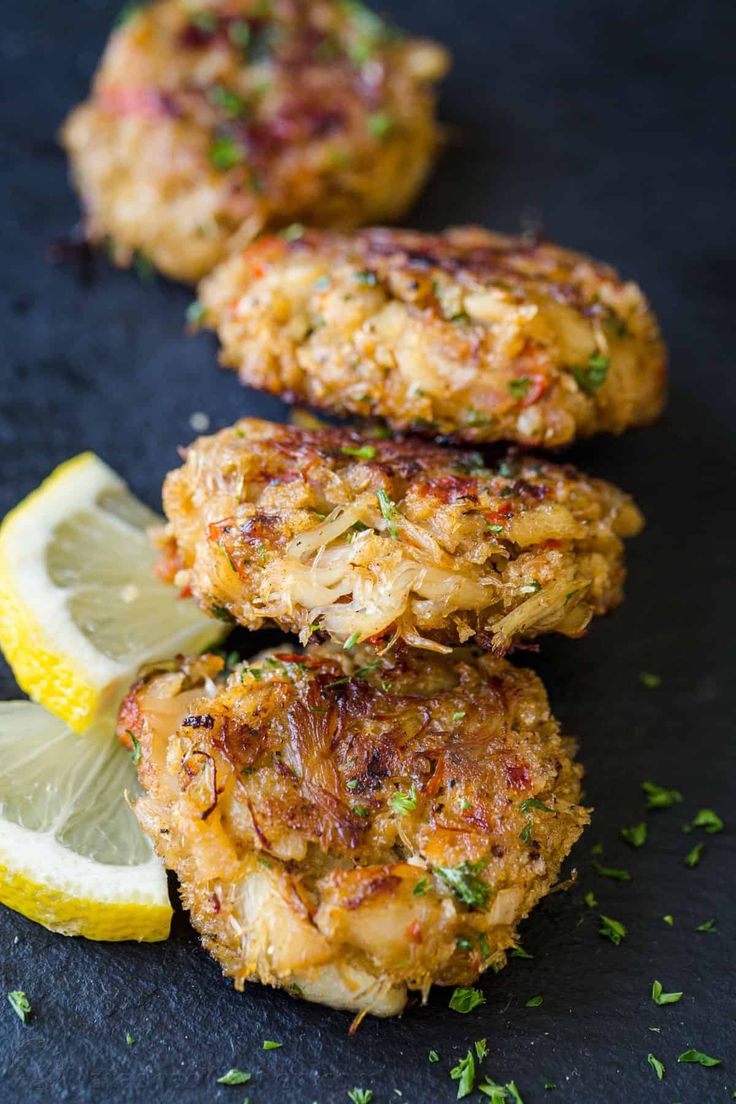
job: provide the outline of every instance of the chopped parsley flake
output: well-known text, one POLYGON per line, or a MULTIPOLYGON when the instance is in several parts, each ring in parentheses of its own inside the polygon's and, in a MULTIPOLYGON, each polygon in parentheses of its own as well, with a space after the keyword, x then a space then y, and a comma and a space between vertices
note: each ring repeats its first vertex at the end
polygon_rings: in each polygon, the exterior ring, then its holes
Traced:
POLYGON ((665 1067, 653 1054, 649 1053, 647 1056, 647 1061, 654 1071, 657 1077, 660 1081, 663 1079, 665 1071, 665 1067))
POLYGON ((714 932, 716 929, 716 922, 713 918, 697 926, 695 929, 696 932, 714 932))
POLYGON ((293 223, 286 227, 281 232, 281 237, 288 242, 299 240, 304 236, 305 228, 301 223, 293 223))
POLYGON ((360 632, 353 632, 348 638, 343 645, 343 649, 347 651, 352 649, 359 641, 361 636, 360 632))
POLYGON ((556 1083, 555 1083, 550 1080, 545 1080, 544 1085, 544 1090, 557 1089, 556 1083))
POLYGON ((697 843, 685 857, 684 862, 687 867, 693 868, 699 864, 704 848, 704 843, 697 843))
POLYGON ((703 828, 707 833, 712 834, 717 833, 722 831, 724 827, 724 822, 713 809, 701 809, 686 828, 703 828))
POLYGON ((230 1085, 238 1085, 247 1083, 251 1078, 251 1073, 234 1068, 228 1071, 224 1075, 217 1079, 217 1084, 230 1085))
POLYGON ((471 1050, 468 1050, 465 1057, 461 1058, 455 1067, 451 1070, 450 1075, 452 1079, 458 1081, 457 1099, 462 1099, 468 1096, 473 1092, 475 1081, 476 1072, 475 1061, 471 1050))
POLYGON ((508 953, 512 957, 532 960, 534 956, 526 951, 520 944, 511 948, 508 953))
POLYGON ((626 927, 620 922, 614 919, 601 914, 600 916, 601 922, 601 926, 598 933, 607 938, 616 945, 620 944, 622 940, 626 937, 627 931, 626 927))
POLYGON ((471 908, 482 910, 486 908, 491 892, 490 887, 478 876, 483 869, 485 864, 481 861, 474 863, 466 861, 454 867, 435 867, 435 872, 449 887, 458 898, 471 908))
POLYGON ((133 747, 131 753, 132 762, 136 767, 139 763, 141 758, 141 741, 135 736, 131 730, 126 729, 126 734, 130 737, 133 747))
POLYGON ((454 1011, 461 1013, 466 1014, 472 1011, 477 1007, 485 1003, 486 999, 482 992, 472 987, 464 988, 459 987, 454 989, 449 1002, 449 1008, 454 1011))
POLYGON ((186 321, 191 326, 198 326, 203 323, 206 313, 206 308, 199 300, 195 300, 189 304, 186 313, 186 321))
POLYGON ((584 902, 588 908, 595 908, 598 903, 596 897, 592 891, 588 891, 584 896, 584 902))
POLYGON ((506 1102, 512 1102, 512 1104, 524 1104, 518 1089, 514 1081, 510 1081, 506 1085, 502 1085, 493 1081, 490 1077, 486 1077, 486 1081, 477 1087, 479 1091, 490 1098, 490 1104, 506 1104, 506 1102))
POLYGON ((359 1088, 354 1088, 346 1093, 352 1104, 370 1104, 374 1096, 373 1091, 369 1089, 359 1088))
POLYGON ((594 353, 589 358, 587 365, 573 367, 572 372, 579 387, 588 395, 594 395, 606 380, 610 363, 609 357, 594 353))
POLYGON ((280 1042, 265 1040, 262 1045, 262 1049, 265 1051, 273 1050, 281 1048, 284 1045, 280 1042))
POLYGON ((388 112, 380 111, 370 115, 367 120, 368 130, 371 136, 377 140, 381 140, 388 136, 394 126, 394 119, 388 112))
POLYGON ((373 272, 369 270, 362 270, 354 273, 353 277, 358 283, 372 287, 377 285, 378 281, 377 275, 373 272))
POLYGON ((369 808, 363 805, 357 805, 352 807, 352 811, 355 815, 363 818, 368 816, 370 812, 369 808))
POLYGON ((540 995, 536 995, 528 1000, 525 1005, 525 1007, 532 1008, 538 1007, 542 1005, 544 997, 540 995))
POLYGON ((649 672, 641 672, 639 677, 643 686, 648 689, 655 689, 661 686, 662 679, 659 675, 649 672))
POLYGON ((436 1063, 440 1060, 440 1056, 436 1050, 430 1050, 428 1054, 428 1061, 431 1063, 436 1063))
POLYGON ((126 1032, 125 1040, 127 1045, 132 1045, 136 1042, 135 1041, 134 1037, 128 1032, 127 1034, 126 1032))
POLYGON ((631 846, 637 848, 643 846, 646 841, 648 829, 644 821, 630 827, 625 827, 620 830, 621 838, 631 846))
POLYGON ((674 926, 674 918, 671 914, 667 914, 662 916, 662 920, 669 926, 674 926))
POLYGON ((655 980, 652 985, 651 997, 655 1004, 660 1005, 670 1004, 679 1002, 683 995, 683 992, 675 992, 665 993, 661 984, 658 980, 655 980))
POLYGON ((512 397, 518 400, 525 398, 531 385, 531 380, 527 377, 519 377, 510 380, 508 383, 508 389, 512 397))
POLYGON ((621 881, 631 881, 631 876, 628 870, 621 868, 613 868, 604 866, 596 860, 593 860, 592 865, 595 872, 601 876, 621 881))
POLYGON ((214 138, 209 151, 210 164, 219 171, 227 171, 242 163, 245 157, 244 151, 234 139, 226 135, 221 135, 214 138))
POLYGON ((376 493, 376 495, 382 515, 387 522, 387 526, 389 534, 392 539, 398 539, 398 532, 395 523, 395 519, 398 512, 395 505, 383 489, 379 489, 376 493))
POLYGON ((407 793, 399 791, 393 795, 389 800, 389 804, 394 813, 400 815, 405 815, 416 809, 417 801, 417 793, 413 783, 407 793))
POLYGON ((371 460, 375 457, 376 451, 375 447, 370 445, 366 445, 361 447, 347 446, 341 447, 341 452, 346 455, 355 457, 360 459, 371 460))
POLYGON ((699 1064, 705 1067, 713 1067, 721 1064, 721 1060, 711 1057, 700 1051, 690 1048, 677 1057, 678 1063, 690 1063, 699 1064))
POLYGON ((208 98, 212 104, 224 111, 227 115, 235 118, 241 116, 246 112, 247 106, 242 97, 232 90, 222 85, 213 85, 208 92, 208 98))
POLYGON ((32 1010, 32 1006, 24 991, 15 990, 7 993, 7 998, 12 1008, 23 1023, 27 1023, 32 1010))
POLYGON ((645 795, 647 809, 654 809, 667 808, 683 800, 681 793, 675 789, 668 789, 660 786, 650 781, 646 781, 641 784, 642 789, 645 795))
POLYGON ((478 1060, 481 1061, 485 1059, 489 1053, 486 1037, 478 1040, 474 1043, 474 1047, 478 1060))
POLYGON ((531 797, 533 798, 528 798, 521 802, 520 807, 522 812, 527 813, 530 809, 534 809, 550 813, 554 811, 538 799, 531 797))
POLYGON ((427 877, 422 877, 415 885, 412 892, 416 896, 422 896, 427 893, 429 885, 429 881, 427 877))

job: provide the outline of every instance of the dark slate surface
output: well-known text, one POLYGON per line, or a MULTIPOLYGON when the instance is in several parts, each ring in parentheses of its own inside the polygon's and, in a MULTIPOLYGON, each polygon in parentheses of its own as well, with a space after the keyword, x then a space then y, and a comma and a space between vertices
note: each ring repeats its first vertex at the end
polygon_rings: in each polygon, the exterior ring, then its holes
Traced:
MULTIPOLYGON (((429 1005, 392 1022, 367 1022, 349 1039, 347 1017, 256 987, 237 995, 202 951, 181 913, 169 943, 152 947, 96 945, 55 936, 0 907, 0 989, 25 988, 35 1007, 34 1021, 25 1027, 0 999, 0 1100, 26 1102, 243 1101, 244 1089, 217 1087, 215 1078, 233 1065, 250 1070, 252 1104, 345 1102, 352 1086, 371 1087, 377 1103, 440 1104, 456 1096, 447 1072, 474 1038, 488 1036, 491 1053, 484 1066, 498 1081, 515 1078, 525 1102, 716 1104, 736 1091, 734 841, 735 799, 732 548, 727 541, 732 504, 734 399, 732 156, 734 87, 725 74, 735 25, 731 3, 645 0, 520 0, 504 7, 484 0, 397 0, 387 5, 402 23, 448 41, 458 59, 442 104, 455 140, 414 217, 425 228, 471 219, 514 230, 524 209, 538 208, 551 237, 610 260, 642 282, 659 313, 672 350, 673 387, 669 414, 655 429, 576 448, 576 461, 632 490, 650 519, 646 533, 631 547, 628 603, 581 642, 548 639, 533 663, 546 678, 556 713, 581 740, 595 822, 575 855, 580 887, 548 899, 523 927, 524 944, 535 956, 482 983, 488 1003, 468 1017, 447 1011, 448 992, 435 992, 429 1005), (684 792, 682 806, 650 816, 650 842, 635 853, 618 840, 618 829, 642 818, 641 780, 650 778, 684 792), (727 831, 707 837, 702 863, 691 871, 682 862, 694 839, 680 828, 703 805, 720 811, 727 831), (606 863, 632 869, 630 884, 608 881, 591 873, 590 849, 601 842, 606 863), (596 934, 598 910, 625 922, 630 936, 617 948, 596 934), (677 1005, 658 1009, 648 997, 653 978, 685 994, 677 1005), (675 1064, 688 1046, 723 1059, 715 1070, 675 1064), (662 688, 648 692, 638 681, 642 669, 662 675, 662 688), (666 1078, 658 1083, 645 1058, 650 1051, 666 1064, 666 1078), (585 909, 582 893, 593 888, 601 909, 585 909), (717 933, 694 933, 696 924, 716 918, 717 933), (263 1038, 284 1041, 281 1051, 262 1052, 263 1038), (524 1007, 536 993, 545 996, 541 1008, 524 1007)), ((2 347, 0 506, 4 512, 57 463, 85 447, 98 451, 152 505, 178 444, 190 438, 189 415, 202 409, 217 427, 246 412, 283 416, 281 405, 241 390, 233 378, 215 370, 213 340, 185 338, 181 321, 190 293, 159 280, 151 287, 100 262, 94 284, 83 288, 72 270, 48 265, 45 245, 71 227, 77 211, 53 135, 67 107, 82 96, 115 8, 115 0, 27 0, 5 7, 0 27, 2 347)), ((1 691, 16 693, 5 671, 1 691)))

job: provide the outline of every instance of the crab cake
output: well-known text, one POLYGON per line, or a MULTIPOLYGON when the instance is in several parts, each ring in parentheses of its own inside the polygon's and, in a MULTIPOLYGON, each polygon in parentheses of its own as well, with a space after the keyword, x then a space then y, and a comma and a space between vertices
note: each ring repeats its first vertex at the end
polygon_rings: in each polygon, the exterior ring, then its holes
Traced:
POLYGON ((425 179, 438 144, 433 88, 448 66, 446 51, 435 43, 403 37, 356 0, 162 0, 136 10, 113 34, 96 76, 90 99, 72 112, 61 133, 86 212, 88 234, 92 240, 109 239, 116 260, 127 265, 138 250, 170 277, 193 282, 210 270, 232 246, 247 243, 265 227, 279 227, 300 219, 319 225, 344 228, 379 219, 391 220, 405 212, 425 179))
POLYGON ((381 658, 365 647, 348 654, 334 646, 310 646, 304 655, 277 653, 235 668, 225 681, 221 659, 207 655, 149 675, 133 689, 120 710, 122 738, 139 740, 139 775, 146 792, 134 809, 164 863, 178 874, 183 901, 205 945, 241 990, 246 980, 258 980, 335 1007, 388 1016, 402 1011, 408 990, 419 990, 425 998, 432 984, 468 985, 487 967, 500 968, 516 939, 516 925, 556 881, 561 864, 589 818, 579 805, 581 769, 573 760, 573 744, 561 736, 537 676, 470 648, 442 658, 404 648, 381 658))
POLYGON ((394 428, 449 436, 468 442, 512 441, 528 445, 559 446, 600 431, 616 432, 652 421, 662 410, 665 385, 665 351, 655 319, 637 285, 623 282, 612 268, 555 245, 512 238, 469 226, 440 234, 373 228, 351 236, 309 230, 289 239, 270 237, 231 257, 199 289, 203 322, 220 333, 223 363, 238 370, 241 382, 336 413, 380 416, 394 428))
POLYGON ((480 454, 440 448, 415 438, 378 438, 329 427, 311 431, 247 418, 213 436, 200 438, 187 450, 184 465, 167 475, 162 495, 168 526, 161 536, 160 574, 193 594, 204 610, 254 629, 270 622, 299 635, 303 643, 316 632, 348 646, 367 639, 388 646, 396 639, 437 651, 475 636, 478 643, 502 653, 517 640, 552 630, 571 636, 581 635, 593 615, 605 612, 622 600, 623 538, 637 533, 643 518, 629 497, 610 484, 546 460, 512 453, 488 467, 480 454))

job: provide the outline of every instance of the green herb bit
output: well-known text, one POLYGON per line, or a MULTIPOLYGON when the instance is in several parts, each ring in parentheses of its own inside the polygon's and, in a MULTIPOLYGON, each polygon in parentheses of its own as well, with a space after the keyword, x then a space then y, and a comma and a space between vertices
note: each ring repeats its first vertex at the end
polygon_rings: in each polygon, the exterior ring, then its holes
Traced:
POLYGON ((466 1056, 460 1059, 457 1065, 452 1069, 450 1074, 451 1078, 458 1081, 457 1099, 462 1099, 468 1096, 472 1093, 474 1088, 476 1071, 475 1062, 472 1052, 468 1050, 466 1056))
POLYGON ((213 85, 208 92, 208 98, 213 105, 220 108, 228 115, 234 118, 242 116, 247 111, 247 106, 242 97, 232 90, 223 85, 213 85))
POLYGON ((541 1006, 544 998, 540 995, 536 995, 528 1000, 524 1006, 530 1008, 535 1008, 541 1006))
POLYGON ((341 448, 341 452, 346 455, 366 460, 372 460, 376 454, 376 447, 369 445, 359 447, 351 446, 345 446, 341 448))
POLYGON ((531 797, 521 802, 520 807, 521 811, 525 813, 532 809, 534 809, 549 813, 554 811, 537 798, 531 797))
POLYGON ((532 837, 533 827, 531 819, 527 819, 526 823, 519 834, 520 839, 527 844, 531 842, 532 837))
POLYGON ((525 1104, 514 1081, 509 1081, 505 1086, 495 1082, 488 1076, 485 1082, 477 1087, 479 1091, 490 1098, 490 1104, 505 1104, 510 1101, 513 1104, 525 1104))
POLYGON ((584 896, 584 902, 588 908, 595 908, 598 903, 593 891, 587 891, 584 896))
POLYGON ((595 872, 601 876, 620 881, 631 881, 631 876, 628 870, 620 868, 613 868, 604 866, 596 860, 593 860, 592 865, 595 872))
MULTIPOLYGON (((465 413, 465 421, 469 426, 476 427, 481 427, 490 425, 490 419, 477 410, 473 407, 468 407, 465 413)), ((466 314, 461 316, 455 316, 449 321, 464 320, 467 318, 466 314)))
POLYGON ((136 767, 139 763, 141 758, 141 741, 130 729, 126 729, 126 734, 129 736, 133 746, 131 753, 132 762, 136 767))
POLYGON ((482 1061, 489 1055, 489 1050, 486 1037, 478 1040, 474 1043, 474 1047, 478 1061, 482 1061))
POLYGON ((427 893, 429 886, 429 881, 427 877, 422 877, 415 885, 412 892, 416 896, 422 896, 427 893))
POLYGON ((369 807, 362 805, 357 805, 352 807, 353 814, 362 818, 369 816, 370 812, 369 807))
POLYGON ((650 781, 646 781, 640 785, 645 795, 647 809, 653 809, 668 808, 683 800, 681 793, 675 789, 668 789, 650 781))
POLYGON ((283 1047, 283 1043, 270 1040, 265 1040, 262 1045, 262 1049, 266 1051, 274 1050, 283 1047))
POLYGON ((700 809, 687 828, 703 828, 707 833, 712 834, 721 832, 725 825, 721 817, 713 809, 700 809))
POLYGON ((491 892, 490 886, 478 876, 484 868, 485 864, 481 861, 473 863, 465 861, 454 867, 435 867, 435 872, 448 886, 457 897, 471 908, 482 910, 486 908, 491 892))
POLYGON ((655 689, 660 687, 662 680, 660 676, 656 674, 648 672, 641 672, 639 677, 643 686, 648 689, 655 689))
POLYGON ((343 645, 343 649, 347 651, 352 649, 359 641, 361 636, 361 632, 353 632, 348 638, 343 645))
POLYGON ((380 141, 387 137, 394 127, 395 122, 391 114, 385 111, 380 111, 374 113, 369 116, 367 122, 369 134, 374 138, 380 141))
POLYGON ((620 830, 621 838, 631 846, 637 848, 642 847, 646 841, 648 830, 647 825, 644 821, 630 827, 625 827, 620 830))
POLYGON ((195 300, 189 304, 186 313, 186 321, 190 326, 195 327, 201 326, 206 315, 206 308, 199 300, 195 300))
POLYGON ((455 711, 452 716, 452 720, 456 723, 462 720, 466 715, 465 711, 455 711))
POLYGON ((376 273, 368 270, 362 270, 354 273, 353 277, 355 281, 363 285, 372 287, 377 285, 378 279, 376 273))
POLYGON ((660 1006, 679 1002, 683 996, 683 992, 672 992, 668 993, 664 992, 661 983, 656 979, 652 985, 652 990, 651 994, 653 1002, 660 1006))
POLYGON ((693 868, 699 864, 704 848, 704 843, 697 843, 685 857, 684 860, 685 865, 689 868, 693 868))
POLYGON ((114 27, 121 27, 128 24, 143 10, 144 4, 136 2, 131 2, 125 4, 119 12, 114 23, 114 27))
POLYGON ((721 1064, 721 1060, 711 1057, 696 1049, 690 1048, 677 1057, 678 1063, 689 1063, 698 1064, 705 1067, 713 1067, 721 1064))
POLYGON ((544 1090, 551 1090, 557 1088, 556 1084, 550 1080, 545 1080, 544 1085, 544 1090))
POLYGON ((399 815, 405 815, 415 810, 417 805, 417 792, 413 783, 407 793, 399 791, 393 795, 389 800, 389 804, 393 812, 399 815))
POLYGON ((440 1057, 437 1051, 432 1049, 428 1054, 428 1061, 431 1063, 436 1063, 440 1061, 440 1057))
POLYGON ((470 987, 465 988, 459 987, 454 989, 449 1002, 449 1008, 454 1011, 464 1014, 469 1013, 479 1006, 485 1003, 486 999, 480 990, 470 987))
POLYGON ((392 539, 398 539, 398 531, 395 524, 395 520, 398 513, 397 509, 395 505, 383 489, 379 489, 376 493, 376 495, 383 518, 387 521, 387 526, 389 534, 392 539))
POLYGON ((664 923, 671 927, 674 926, 674 918, 671 914, 667 914, 661 917, 664 923))
POLYGON ((126 1032, 125 1040, 127 1045, 132 1045, 136 1042, 135 1041, 134 1037, 128 1032, 127 1034, 126 1032))
POLYGON ((237 1085, 244 1084, 250 1081, 252 1075, 248 1072, 233 1068, 217 1079, 217 1084, 230 1085, 237 1085))
POLYGON ((601 925, 599 929, 599 934, 609 939, 615 945, 619 945, 627 934, 627 929, 621 922, 600 913, 601 925))
POLYGON ((594 353, 589 358, 586 366, 577 366, 572 369, 574 377, 580 388, 588 395, 594 395, 604 383, 607 377, 610 361, 609 357, 594 353))
POLYGON ((697 926, 695 929, 696 932, 712 932, 716 931, 716 922, 713 918, 697 926))
POLYGON ((534 956, 526 951, 521 945, 517 945, 509 950, 509 956, 524 959, 532 960, 534 956))
POLYGON ((487 529, 492 532, 497 534, 503 532, 504 528, 501 524, 495 524, 487 523, 487 529))
POLYGON ((12 1008, 23 1023, 27 1023, 32 1011, 32 1006, 24 991, 16 990, 7 993, 7 998, 12 1008))
POLYGON ((373 1091, 369 1089, 359 1088, 356 1087, 346 1093, 352 1104, 370 1104, 374 1096, 373 1091))
POLYGON ((647 1061, 654 1071, 659 1081, 663 1079, 665 1071, 664 1065, 650 1052, 647 1056, 647 1061))
POLYGON ((225 607, 215 604, 211 604, 209 608, 210 614, 216 619, 228 623, 232 623, 233 619, 230 613, 225 607))
POLYGON ((244 150, 234 139, 226 135, 216 136, 211 144, 209 152, 210 163, 217 171, 227 171, 242 163, 245 158, 244 150))
POLYGON ((281 237, 288 242, 299 240, 304 236, 305 228, 302 223, 293 223, 286 227, 281 232, 281 237))
POLYGON ((519 377, 510 380, 508 383, 508 389, 512 397, 518 401, 526 397, 532 382, 528 377, 519 377))

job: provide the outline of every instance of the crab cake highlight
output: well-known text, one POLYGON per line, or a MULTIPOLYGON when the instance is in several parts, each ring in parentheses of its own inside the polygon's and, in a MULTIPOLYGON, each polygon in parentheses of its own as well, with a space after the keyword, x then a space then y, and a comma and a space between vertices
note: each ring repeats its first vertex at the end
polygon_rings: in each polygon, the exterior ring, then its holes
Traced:
POLYGON ((310 646, 304 655, 278 652, 235 667, 226 679, 219 657, 204 656, 149 675, 133 688, 120 712, 122 738, 140 741, 139 775, 146 792, 134 809, 164 863, 178 874, 182 898, 205 945, 238 987, 253 979, 335 1007, 387 1016, 402 1011, 408 990, 419 990, 425 998, 432 984, 468 985, 490 966, 499 969, 516 940, 516 925, 557 880, 560 865, 589 818, 579 805, 581 769, 573 760, 574 745, 561 736, 539 678, 488 654, 464 648, 450 658, 403 649, 382 657, 363 647, 348 654, 333 645, 310 646))
POLYGON ((379 438, 327 427, 312 431, 247 418, 213 436, 200 438, 186 451, 184 465, 167 476, 162 494, 168 525, 160 537, 159 574, 192 593, 205 611, 255 630, 268 622, 300 635, 303 644, 316 632, 347 645, 365 640, 387 647, 395 640, 440 651, 475 636, 478 643, 501 653, 517 641, 553 630, 575 637, 583 633, 592 616, 606 612, 622 599, 623 538, 637 533, 643 521, 631 498, 610 484, 540 458, 513 453, 487 467, 481 454, 440 448, 414 438, 379 438))
POLYGON ((360 3, 335 0, 160 0, 136 10, 112 35, 95 78, 90 99, 70 113, 62 132, 92 241, 109 240, 115 260, 127 265, 138 250, 169 277, 197 281, 233 247, 250 241, 259 231, 301 221, 347 229, 377 219, 393 220, 408 208, 427 174, 438 145, 433 88, 449 65, 445 49, 428 41, 405 38, 360 3))
POLYGON ((623 282, 612 268, 549 243, 532 242, 468 227, 435 234, 376 228, 349 236, 308 230, 292 241, 270 237, 231 257, 199 289, 204 323, 219 331, 223 363, 238 370, 242 382, 335 413, 380 416, 396 429, 445 435, 469 442, 512 441, 528 445, 559 446, 600 431, 616 432, 654 420, 664 402, 666 359, 656 320, 637 284, 623 282))

